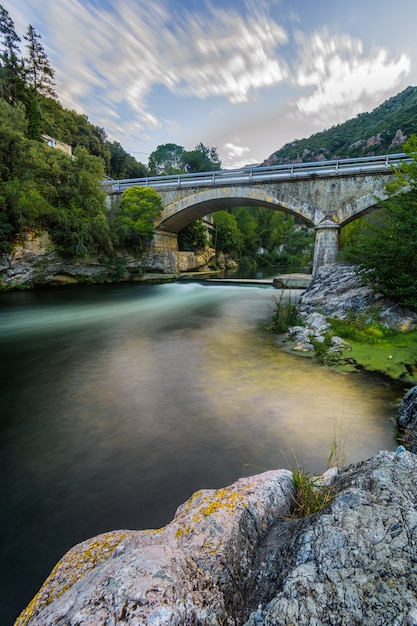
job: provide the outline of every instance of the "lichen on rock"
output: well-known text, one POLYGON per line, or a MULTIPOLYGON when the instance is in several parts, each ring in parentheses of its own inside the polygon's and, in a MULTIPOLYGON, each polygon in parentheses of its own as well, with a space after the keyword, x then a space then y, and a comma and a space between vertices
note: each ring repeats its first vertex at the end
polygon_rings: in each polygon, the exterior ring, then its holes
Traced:
POLYGON ((83 544, 65 556, 43 587, 42 603, 34 601, 15 626, 72 626, 90 624, 177 626, 189 624, 241 626, 304 626, 399 625, 414 624, 417 606, 417 481, 417 457, 400 446, 396 452, 383 451, 371 458, 325 477, 331 481, 335 497, 320 511, 299 520, 289 517, 293 496, 292 474, 287 470, 271 471, 241 480, 225 489, 199 491, 179 508, 172 522, 158 531, 130 531, 119 536, 110 534, 102 545, 114 540, 106 555, 84 565, 81 557, 103 541, 99 538, 83 544), (73 564, 81 569, 71 582, 73 564))

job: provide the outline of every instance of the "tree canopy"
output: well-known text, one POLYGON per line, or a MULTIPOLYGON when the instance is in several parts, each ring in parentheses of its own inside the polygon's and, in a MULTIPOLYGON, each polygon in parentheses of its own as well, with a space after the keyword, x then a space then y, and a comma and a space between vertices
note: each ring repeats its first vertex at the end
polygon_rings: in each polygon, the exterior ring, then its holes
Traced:
POLYGON ((219 170, 221 166, 221 161, 215 146, 208 147, 201 142, 192 151, 186 151, 183 147, 173 143, 169 143, 158 146, 155 151, 150 154, 148 162, 149 170, 152 175, 167 175, 179 173, 192 173, 219 170))
POLYGON ((383 204, 383 209, 366 218, 355 231, 355 237, 350 237, 343 254, 344 259, 356 265, 361 275, 368 281, 373 282, 380 291, 403 305, 417 310, 417 143, 417 137, 413 136, 404 148, 414 159, 412 163, 403 165, 396 174, 396 180, 386 187, 391 196, 383 204))
POLYGON ((131 187, 123 192, 118 213, 114 225, 121 244, 136 253, 140 253, 147 238, 152 236, 154 229, 154 223, 156 219, 160 214, 163 208, 160 197, 154 189, 149 187, 131 187))

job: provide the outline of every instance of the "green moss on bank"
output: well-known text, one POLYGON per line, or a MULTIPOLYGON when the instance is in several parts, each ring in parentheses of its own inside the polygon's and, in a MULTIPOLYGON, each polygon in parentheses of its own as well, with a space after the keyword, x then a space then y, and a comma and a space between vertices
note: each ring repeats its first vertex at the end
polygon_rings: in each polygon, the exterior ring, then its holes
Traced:
POLYGON ((386 375, 393 379, 399 379, 405 382, 417 384, 417 331, 402 332, 389 329, 385 329, 381 326, 377 328, 373 323, 368 333, 366 328, 361 330, 362 336, 354 337, 350 331, 348 325, 338 320, 329 320, 332 325, 333 333, 349 342, 351 350, 343 352, 340 365, 344 370, 351 371, 360 368, 386 375))

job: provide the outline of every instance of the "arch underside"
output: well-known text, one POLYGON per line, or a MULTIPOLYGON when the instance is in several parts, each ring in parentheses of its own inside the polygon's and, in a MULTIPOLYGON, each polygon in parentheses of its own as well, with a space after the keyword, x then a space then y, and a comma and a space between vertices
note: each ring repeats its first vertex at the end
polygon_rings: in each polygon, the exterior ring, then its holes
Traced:
POLYGON ((342 227, 359 218, 383 207, 382 201, 378 199, 372 194, 368 194, 344 206, 336 212, 335 217, 337 216, 336 220, 340 225, 342 227))
MULTIPOLYGON (((232 188, 211 189, 190 194, 170 204, 164 210, 157 230, 178 233, 194 221, 217 211, 244 206, 260 206, 282 211, 300 218, 311 226, 320 227, 321 222, 330 220, 342 227, 352 221, 372 211, 381 208, 381 201, 373 193, 368 193, 358 198, 352 198, 351 193, 349 198, 339 198, 339 209, 329 211, 327 207, 319 207, 307 201, 303 201, 287 194, 272 194, 270 189, 266 190, 254 187, 250 188, 232 188)), ((322 201, 326 200, 325 196, 322 201)))
POLYGON ((282 200, 262 191, 231 188, 227 189, 200 192, 186 197, 166 207, 162 214, 162 218, 158 229, 174 233, 178 233, 189 224, 198 219, 215 212, 243 206, 260 206, 275 210, 279 210, 298 217, 310 224, 314 225, 314 207, 310 207, 307 203, 301 203, 294 199, 282 200))

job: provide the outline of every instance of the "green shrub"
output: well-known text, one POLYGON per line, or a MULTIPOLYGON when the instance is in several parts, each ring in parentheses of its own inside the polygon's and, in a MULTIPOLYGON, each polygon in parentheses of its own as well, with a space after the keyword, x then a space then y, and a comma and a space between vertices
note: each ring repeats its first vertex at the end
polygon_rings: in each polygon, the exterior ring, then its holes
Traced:
POLYGON ((285 297, 284 301, 284 292, 281 292, 280 297, 275 299, 275 304, 272 316, 272 322, 268 329, 270 332, 277 333, 284 333, 292 326, 302 325, 302 320, 300 316, 298 306, 285 297))

